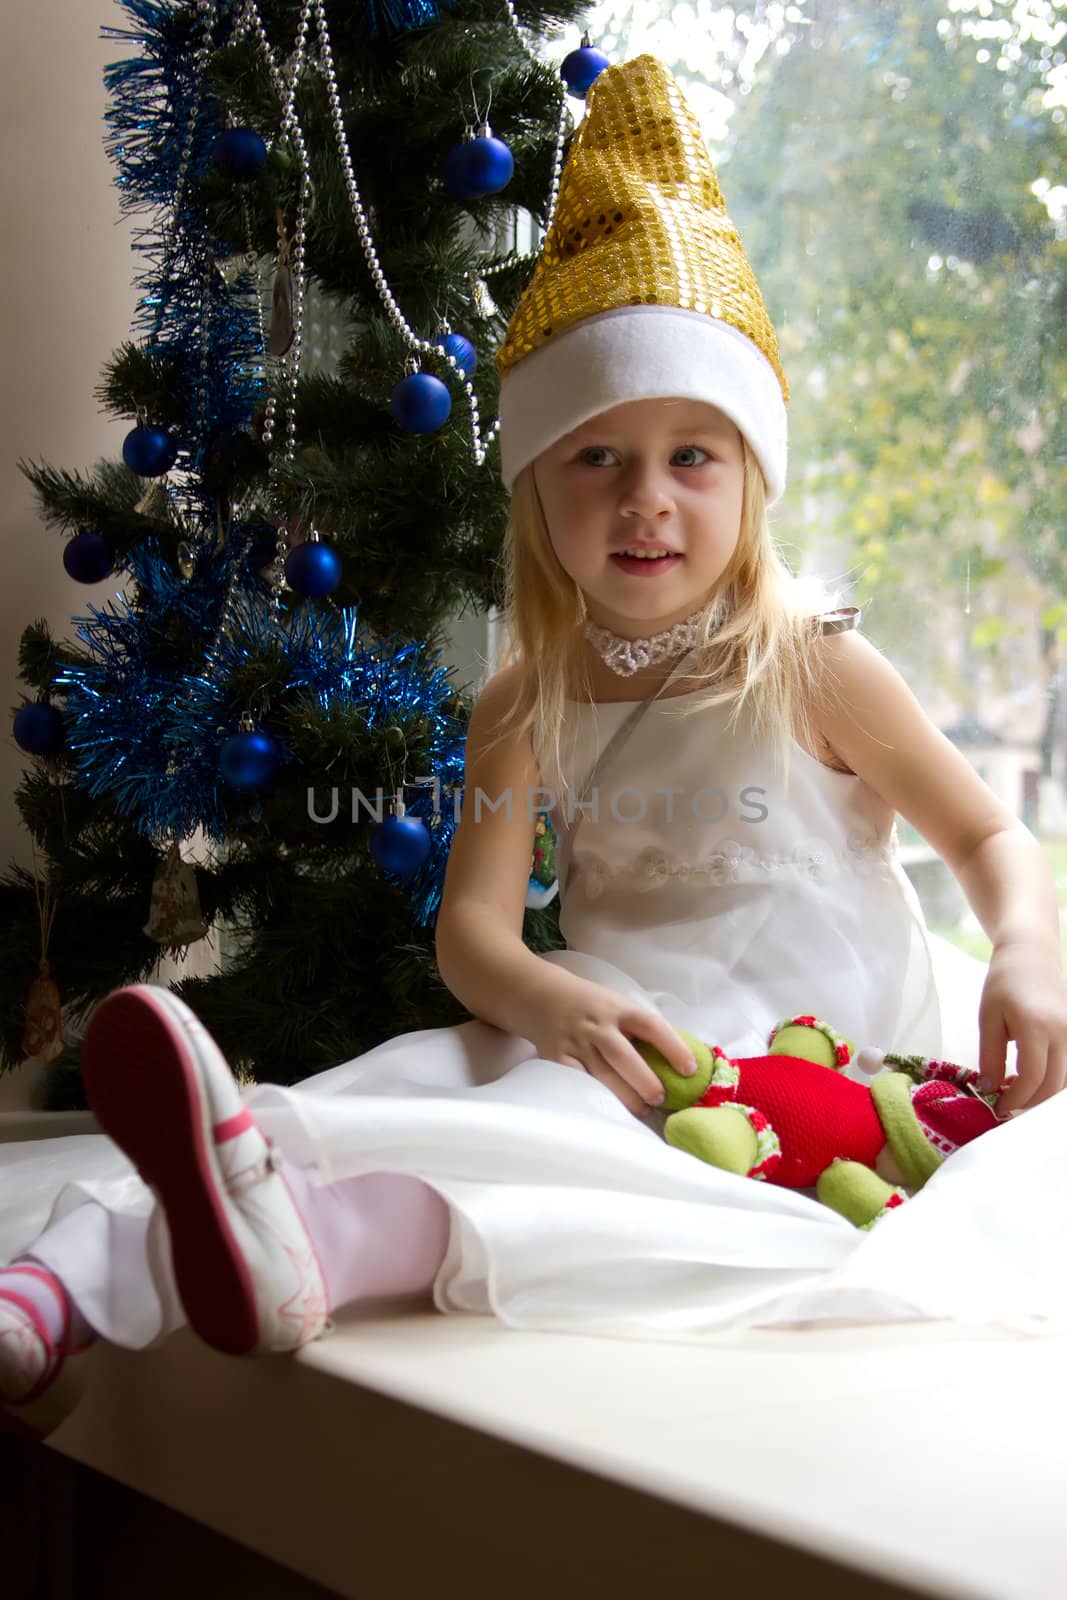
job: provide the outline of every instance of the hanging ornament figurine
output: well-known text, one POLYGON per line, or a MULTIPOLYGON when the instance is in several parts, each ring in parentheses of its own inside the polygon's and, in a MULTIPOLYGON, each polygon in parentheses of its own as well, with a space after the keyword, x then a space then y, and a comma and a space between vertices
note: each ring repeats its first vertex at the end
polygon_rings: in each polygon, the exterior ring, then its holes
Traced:
POLYGON ((35 848, 31 837, 33 853, 34 885, 41 937, 41 944, 38 974, 31 983, 27 997, 24 1029, 21 1044, 26 1060, 48 1063, 62 1055, 66 1048, 62 1033, 62 1009, 58 987, 52 976, 47 954, 56 908, 55 894, 51 883, 47 882, 42 893, 35 848))
POLYGON ((208 928, 202 914, 194 867, 182 860, 178 841, 174 840, 154 876, 148 920, 142 931, 156 943, 169 948, 180 948, 196 942, 207 934, 208 928))
POLYGON ((270 326, 267 348, 269 355, 282 358, 290 350, 296 334, 291 267, 291 247, 285 228, 283 215, 279 209, 276 213, 278 240, 277 264, 273 286, 270 326))
POLYGON ((530 909, 541 909, 551 903, 558 893, 558 880, 555 859, 557 838, 548 814, 542 811, 537 817, 535 828, 535 839, 531 862, 529 882, 525 900, 526 907, 530 909))
POLYGON ((49 962, 42 958, 38 974, 31 983, 26 1002, 26 1019, 21 1045, 26 1061, 51 1062, 63 1054, 66 1047, 62 1034, 62 1009, 58 988, 51 975, 49 962))

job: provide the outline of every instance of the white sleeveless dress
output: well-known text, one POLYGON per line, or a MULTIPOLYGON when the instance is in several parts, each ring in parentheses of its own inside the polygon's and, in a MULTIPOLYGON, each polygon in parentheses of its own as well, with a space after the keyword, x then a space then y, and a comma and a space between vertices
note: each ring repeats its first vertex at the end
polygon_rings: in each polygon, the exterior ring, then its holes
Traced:
MULTIPOLYGON (((291 1090, 262 1084, 245 1094, 264 1130, 318 1183, 372 1171, 408 1172, 429 1182, 450 1205, 450 1246, 433 1288, 441 1312, 493 1314, 513 1327, 684 1341, 713 1340, 729 1329, 827 1319, 945 1318, 1041 1331, 1067 1325, 1067 1292, 1058 1219, 1067 1207, 1067 1093, 1033 1109, 957 1152, 910 1202, 864 1234, 810 1196, 715 1170, 663 1141, 660 1114, 639 1121, 594 1078, 537 1056, 532 1042, 477 1021, 406 1033, 291 1090)), ((859 778, 833 773, 795 746, 788 793, 780 792, 770 758, 726 733, 723 707, 678 722, 679 697, 657 700, 602 773, 598 814, 586 813, 571 847, 563 785, 553 811, 561 867, 574 866, 560 908, 567 948, 543 959, 630 996, 672 1023, 733 1052, 763 1050, 770 1028, 785 1015, 814 1010, 855 1041, 977 1062, 977 1010, 985 968, 928 936, 916 896, 897 859, 893 812, 859 778)), ((89 1202, 107 1211, 112 1272, 105 1286, 77 1283, 78 1262, 37 1246, 114 1342, 140 1348, 182 1321, 164 1263, 144 1271, 163 1230, 150 1228, 154 1201, 124 1157, 102 1136, 9 1147, 0 1154, 0 1261, 29 1246, 45 1223, 89 1202)), ((577 792, 627 707, 573 705, 558 776, 577 792)))
MULTIPOLYGON (((697 692, 656 700, 595 780, 572 848, 569 835, 579 812, 578 782, 633 706, 631 702, 572 706, 553 792, 561 880, 571 873, 561 911, 561 930, 570 949, 611 964, 634 979, 672 1022, 734 1054, 762 1052, 774 1025, 786 1015, 814 1011, 857 1042, 936 1055, 942 1050, 941 1012, 929 937, 915 892, 899 861, 894 812, 862 779, 833 772, 794 743, 787 793, 768 753, 727 731, 728 708, 716 705, 682 718, 680 708, 699 699, 697 692)), ((964 1010, 977 1009, 977 963, 964 1010)))

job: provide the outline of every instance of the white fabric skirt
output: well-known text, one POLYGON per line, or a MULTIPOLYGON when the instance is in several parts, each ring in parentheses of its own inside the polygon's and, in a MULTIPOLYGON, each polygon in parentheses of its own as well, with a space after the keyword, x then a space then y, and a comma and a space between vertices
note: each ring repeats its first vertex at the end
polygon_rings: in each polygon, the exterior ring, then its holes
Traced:
MULTIPOLYGON (((442 1312, 494 1315, 512 1327, 682 1341, 709 1339, 723 1329, 829 1320, 949 1319, 1040 1332, 1067 1328, 1067 1283, 1060 1238, 1067 1201, 1067 1093, 1035 1107, 954 1154, 920 1193, 865 1234, 805 1194, 721 1172, 664 1143, 654 1120, 636 1120, 608 1090, 586 1075, 536 1056, 531 1042, 474 1020, 456 1027, 408 1032, 291 1090, 262 1084, 244 1095, 264 1129, 316 1184, 377 1170, 413 1174, 436 1188, 451 1208, 450 1244, 432 1291, 442 1312)), ((31 1248, 43 1228, 87 1203, 103 1209, 112 1260, 110 1279, 86 1313, 104 1335, 131 1348, 144 1347, 181 1320, 159 1244, 166 1230, 151 1225, 155 1202, 123 1155, 102 1135, 9 1146, 0 1157, 0 1261, 31 1248)), ((986 968, 934 938, 930 941, 945 1011, 944 1056, 977 1065, 977 1007, 986 968)), ((554 953, 556 963, 640 998, 635 981, 606 963, 569 951, 554 953)), ((80 1266, 48 1255, 60 1276, 80 1266)))

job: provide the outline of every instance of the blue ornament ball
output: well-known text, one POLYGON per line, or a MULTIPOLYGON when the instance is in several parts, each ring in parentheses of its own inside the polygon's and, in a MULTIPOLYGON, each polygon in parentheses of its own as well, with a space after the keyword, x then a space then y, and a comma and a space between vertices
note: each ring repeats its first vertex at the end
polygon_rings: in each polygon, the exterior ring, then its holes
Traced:
POLYGON ((253 129, 241 127, 224 130, 216 139, 214 146, 214 157, 219 166, 235 181, 248 181, 257 174, 267 159, 267 147, 261 136, 253 129))
POLYGON ((561 74, 571 94, 579 98, 584 98, 589 88, 602 71, 611 64, 606 55, 592 47, 585 46, 568 53, 561 66, 561 74))
POLYGON ((245 732, 241 731, 229 737, 224 743, 220 754, 219 769, 226 782, 237 789, 248 790, 259 788, 271 778, 278 763, 278 750, 274 741, 267 735, 257 731, 245 732))
POLYGON ((460 199, 482 198, 501 191, 511 179, 514 169, 514 161, 508 146, 494 136, 482 136, 453 147, 446 158, 443 171, 445 185, 460 199))
POLYGON ((126 437, 123 444, 123 459, 132 471, 143 477, 162 477, 173 466, 178 450, 177 440, 163 429, 155 426, 141 425, 133 429, 126 437))
POLYGON ((306 598, 315 598, 329 594, 335 589, 341 578, 342 564, 337 552, 330 546, 318 541, 308 541, 295 546, 289 553, 285 562, 285 575, 290 587, 298 594, 306 598))
POLYGON ((13 719, 13 735, 20 749, 31 755, 44 756, 54 754, 63 743, 63 720, 59 711, 52 705, 45 703, 30 703, 21 707, 13 719))
POLYGON ((451 411, 451 396, 446 385, 430 374, 416 373, 403 379, 393 391, 391 407, 395 419, 406 431, 416 434, 433 433, 443 426, 451 411))
POLYGON ((370 850, 373 858, 381 869, 403 877, 412 875, 427 858, 431 845, 430 836, 423 822, 417 817, 406 815, 402 817, 390 817, 375 826, 370 835, 370 850))
POLYGON ((470 377, 476 372, 478 363, 477 353, 473 344, 463 334, 451 333, 438 343, 438 347, 454 358, 460 370, 465 377, 470 377))
POLYGON ((468 188, 464 163, 464 144, 457 144, 448 151, 442 167, 442 177, 445 186, 454 197, 463 201, 476 198, 475 192, 468 188))
POLYGON ((62 560, 68 575, 76 581, 86 584, 95 584, 109 577, 115 568, 111 549, 103 536, 92 530, 87 529, 80 532, 65 545, 62 560))

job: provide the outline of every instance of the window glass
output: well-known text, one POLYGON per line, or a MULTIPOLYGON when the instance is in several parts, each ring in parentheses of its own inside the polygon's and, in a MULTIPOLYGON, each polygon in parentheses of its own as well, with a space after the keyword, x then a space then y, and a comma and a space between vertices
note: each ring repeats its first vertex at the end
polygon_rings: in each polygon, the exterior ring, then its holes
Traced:
MULTIPOLYGON (((727 200, 768 303, 792 389, 789 491, 773 522, 793 567, 846 581, 867 634, 897 664, 928 711, 1007 805, 1038 834, 1054 867, 1067 921, 1067 412, 1067 179, 1063 168, 1067 91, 1067 18, 1047 0, 868 0, 722 6, 717 0, 605 2, 588 13, 592 41, 614 61, 653 52, 678 75, 702 124, 727 200)), ((901 820, 901 842, 930 923, 963 948, 985 958, 990 943, 922 839, 901 820)))

